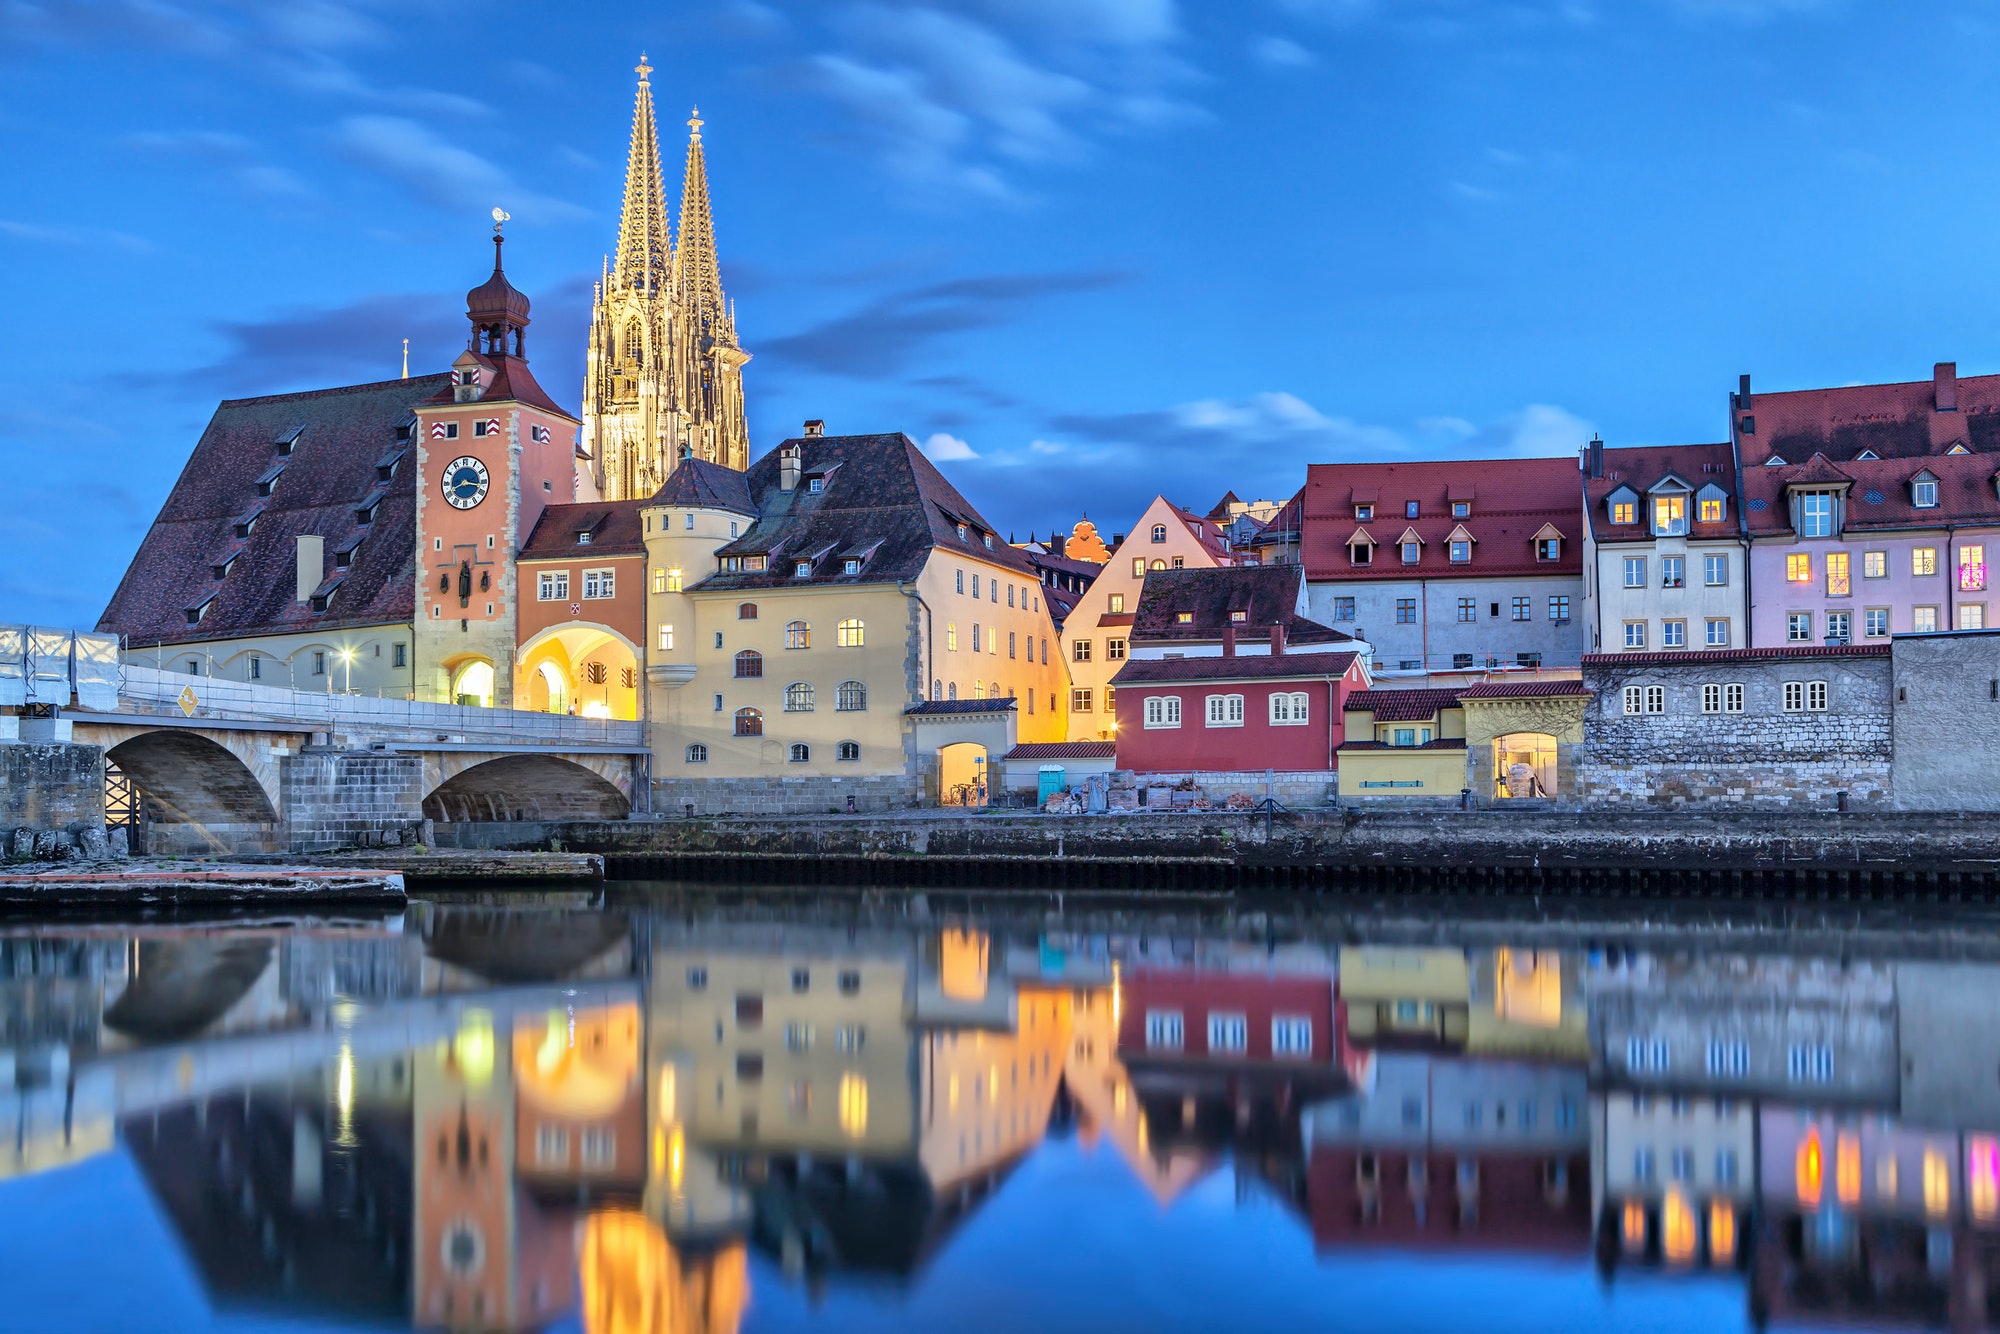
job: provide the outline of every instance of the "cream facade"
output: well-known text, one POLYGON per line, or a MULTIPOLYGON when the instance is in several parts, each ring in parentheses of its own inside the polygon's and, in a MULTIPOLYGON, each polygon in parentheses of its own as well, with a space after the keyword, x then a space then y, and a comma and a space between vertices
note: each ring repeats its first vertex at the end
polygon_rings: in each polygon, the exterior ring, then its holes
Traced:
POLYGON ((275 634, 127 650, 124 661, 139 666, 270 687, 402 699, 413 698, 413 677, 409 663, 414 628, 407 622, 373 626, 357 626, 317 633, 275 634))

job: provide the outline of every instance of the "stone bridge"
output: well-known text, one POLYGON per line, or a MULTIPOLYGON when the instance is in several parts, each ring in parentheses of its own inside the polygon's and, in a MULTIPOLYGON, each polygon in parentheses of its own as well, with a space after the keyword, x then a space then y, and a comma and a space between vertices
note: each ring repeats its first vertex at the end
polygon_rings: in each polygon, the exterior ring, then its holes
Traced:
POLYGON ((76 635, 67 677, 48 665, 11 674, 0 656, 0 706, 15 704, 21 713, 0 715, 0 742, 88 745, 105 755, 109 821, 131 827, 148 853, 301 852, 414 841, 421 822, 622 819, 650 794, 641 723, 298 691, 114 663, 94 671, 84 655, 96 636, 76 635))

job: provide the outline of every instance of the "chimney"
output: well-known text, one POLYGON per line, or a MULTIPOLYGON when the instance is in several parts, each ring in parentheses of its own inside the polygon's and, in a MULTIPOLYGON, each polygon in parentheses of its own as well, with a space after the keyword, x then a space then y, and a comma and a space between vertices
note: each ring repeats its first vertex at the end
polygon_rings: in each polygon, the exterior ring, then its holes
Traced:
POLYGON ((1271 655, 1276 656, 1283 656, 1286 651, 1286 632, 1283 623, 1278 623, 1271 626, 1270 633, 1271 655))
POLYGON ((1235 658, 1237 649, 1236 630, 1234 624, 1224 626, 1222 646, 1222 656, 1226 658, 1235 658))
POLYGON ((1740 375, 1736 406, 1740 409, 1747 410, 1752 406, 1751 381, 1751 376, 1746 373, 1740 375))
POLYGON ((1124 544, 1126 536, 1125 534, 1114 534, 1111 544, 1112 549, 1116 549, 1124 544))
MULTIPOLYGON (((780 456, 780 484, 781 490, 788 493, 797 489, 802 471, 801 449, 794 443, 783 446, 780 456)), ((813 433, 811 428, 818 423, 807 423, 808 433, 813 433)))
POLYGON ((1604 476, 1604 444, 1599 437, 1594 436, 1587 446, 1587 476, 1593 480, 1601 480, 1604 476))
POLYGON ((314 591, 324 578, 324 537, 317 535, 299 535, 297 539, 296 600, 303 603, 310 600, 314 591))
POLYGON ((804 435, 808 437, 820 437, 825 435, 825 422, 821 419, 811 419, 804 422, 803 427, 804 435))
POLYGON ((1060 534, 1053 534, 1050 540, 1049 546, 1051 554, 1060 558, 1065 557, 1067 537, 1060 534))
POLYGON ((1957 412, 1956 391, 1956 362, 1937 362, 1934 367, 1934 389, 1935 409, 1940 412, 1957 412))

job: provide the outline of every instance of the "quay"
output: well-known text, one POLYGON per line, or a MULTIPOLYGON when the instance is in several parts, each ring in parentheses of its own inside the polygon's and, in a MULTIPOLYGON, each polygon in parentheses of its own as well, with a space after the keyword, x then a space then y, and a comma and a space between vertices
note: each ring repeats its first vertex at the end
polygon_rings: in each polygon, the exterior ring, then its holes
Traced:
POLYGON ((333 907, 403 908, 407 901, 404 878, 394 870, 340 869, 278 865, 251 867, 202 862, 127 862, 25 872, 15 868, 0 873, 0 916, 49 913, 126 912, 136 908, 333 907))

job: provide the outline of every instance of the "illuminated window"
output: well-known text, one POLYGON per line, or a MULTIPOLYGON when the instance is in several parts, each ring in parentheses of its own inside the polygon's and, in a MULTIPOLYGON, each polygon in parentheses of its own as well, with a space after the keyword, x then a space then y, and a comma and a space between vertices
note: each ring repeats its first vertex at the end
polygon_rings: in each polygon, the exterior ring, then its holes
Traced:
POLYGON ((1698 520, 1705 524, 1722 522, 1724 517, 1724 501, 1719 498, 1706 498, 1699 501, 1698 520))
POLYGON ((1917 576, 1935 575, 1937 571, 1937 549, 1928 547, 1912 548, 1912 575, 1917 576))
POLYGON ((1794 553, 1786 556, 1787 581, 1797 583, 1808 583, 1812 582, 1811 556, 1806 553, 1794 553))
POLYGON ((667 571, 663 568, 655 568, 652 572, 652 590, 655 594, 667 592, 667 571))
POLYGON ((958 632, 955 622, 947 622, 946 645, 948 651, 956 651, 958 647, 958 632))
POLYGON ((1827 593, 1831 596, 1845 596, 1851 593, 1849 557, 1846 552, 1829 552, 1826 557, 1827 593))
POLYGON ((1799 1203, 1807 1207, 1816 1207, 1820 1202, 1823 1180, 1823 1155, 1820 1137, 1817 1128, 1809 1131, 1799 1146, 1795 1158, 1795 1190, 1799 1203))
POLYGON ((738 736, 761 736, 763 733, 761 712, 753 708, 745 708, 737 711, 734 717, 734 734, 738 736))
POLYGON ((839 1121, 842 1131, 851 1138, 859 1138, 866 1134, 868 1119, 868 1092, 866 1078, 848 1071, 842 1075, 838 1094, 839 1121))
POLYGON ((1615 502, 1611 508, 1612 523, 1617 524, 1631 524, 1636 522, 1636 507, 1635 502, 1615 502))
POLYGON ((796 620, 788 623, 785 629, 785 648, 789 650, 800 650, 809 648, 810 640, 810 632, 809 623, 801 620, 796 620))
POLYGON ((1958 588, 1962 591, 1979 591, 1985 588, 1986 570, 1983 545, 1967 545, 1959 547, 1958 558, 1958 588))
POLYGON ((1933 1148, 1926 1148, 1923 1160, 1923 1185, 1925 1210, 1935 1217, 1949 1212, 1952 1196, 1950 1164, 1943 1153, 1933 1148))
POLYGON ((1687 531, 1687 514, 1686 497, 1682 495, 1656 496, 1653 501, 1654 528, 1657 535, 1685 535, 1687 531))
POLYGON ((847 618, 838 622, 836 628, 836 646, 843 648, 859 648, 864 646, 864 622, 857 618, 847 618))

